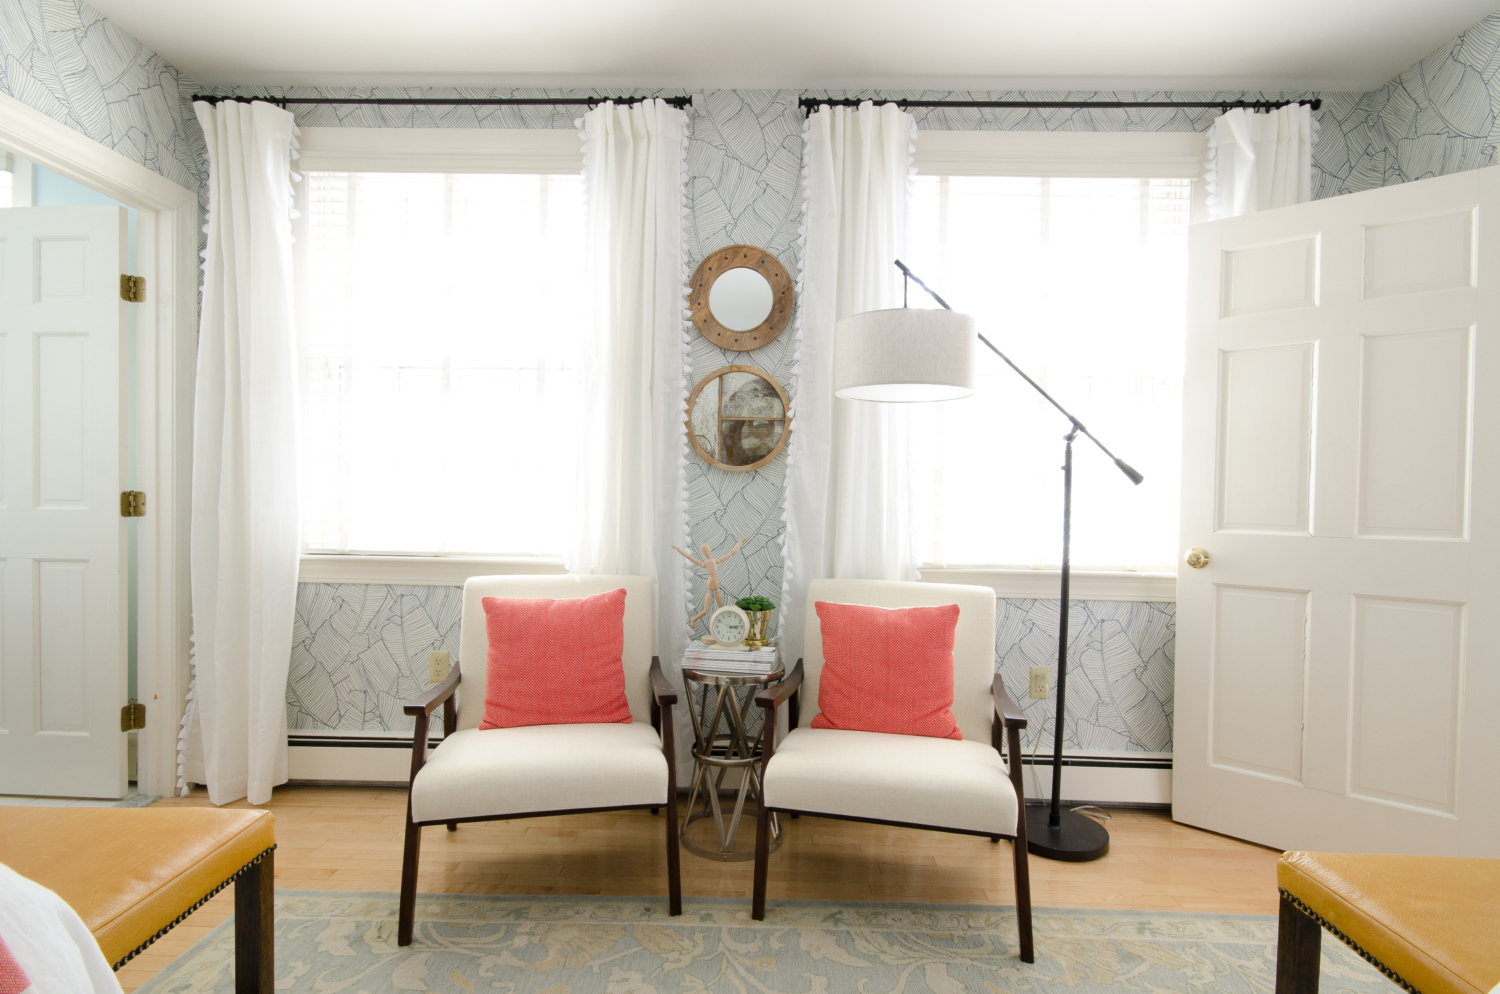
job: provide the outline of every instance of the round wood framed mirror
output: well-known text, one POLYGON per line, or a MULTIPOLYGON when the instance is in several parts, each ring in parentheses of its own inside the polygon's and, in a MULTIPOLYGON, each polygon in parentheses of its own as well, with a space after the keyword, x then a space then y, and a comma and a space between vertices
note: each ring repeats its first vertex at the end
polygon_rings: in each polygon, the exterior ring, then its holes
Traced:
POLYGON ((767 372, 751 366, 729 365, 708 374, 694 388, 688 400, 687 432, 690 443, 699 456, 714 466, 736 472, 754 470, 771 461, 785 447, 790 431, 789 401, 781 385, 767 372))
POLYGON ((794 289, 788 273, 776 257, 763 249, 746 245, 733 245, 713 252, 700 263, 692 279, 690 301, 692 320, 706 339, 723 348, 734 351, 749 351, 774 341, 789 322, 794 307, 794 289))

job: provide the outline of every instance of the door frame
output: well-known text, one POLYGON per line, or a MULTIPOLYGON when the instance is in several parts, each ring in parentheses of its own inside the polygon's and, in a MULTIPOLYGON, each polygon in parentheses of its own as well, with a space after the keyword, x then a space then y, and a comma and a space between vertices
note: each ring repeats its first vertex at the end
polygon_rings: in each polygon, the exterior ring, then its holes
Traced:
POLYGON ((190 679, 190 601, 188 549, 194 373, 196 360, 198 191, 181 186, 9 96, 0 93, 0 144, 36 163, 138 210, 137 268, 146 281, 146 300, 137 312, 137 484, 147 493, 147 514, 137 522, 137 694, 147 707, 147 722, 137 741, 137 788, 142 794, 166 796, 176 794, 178 732, 190 679))

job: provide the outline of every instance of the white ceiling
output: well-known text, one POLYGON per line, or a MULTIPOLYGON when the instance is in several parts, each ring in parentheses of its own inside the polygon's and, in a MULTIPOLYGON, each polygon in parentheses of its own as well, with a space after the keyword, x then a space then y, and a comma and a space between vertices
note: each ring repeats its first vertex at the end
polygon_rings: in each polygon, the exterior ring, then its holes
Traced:
POLYGON ((593 86, 1008 89, 1013 88, 1157 89, 1161 88, 1370 90, 1377 87, 1491 12, 1497 0, 1117 0, 729 0, 426 0, 91 0, 96 8, 202 84, 593 86))

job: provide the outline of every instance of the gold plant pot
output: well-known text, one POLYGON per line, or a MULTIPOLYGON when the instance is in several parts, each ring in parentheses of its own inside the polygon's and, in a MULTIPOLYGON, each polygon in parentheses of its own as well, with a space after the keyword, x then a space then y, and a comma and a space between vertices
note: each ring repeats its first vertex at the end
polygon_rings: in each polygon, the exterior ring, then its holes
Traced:
POLYGON ((768 643, 767 632, 771 611, 746 611, 750 624, 750 630, 744 641, 746 645, 757 647, 765 647, 768 643))

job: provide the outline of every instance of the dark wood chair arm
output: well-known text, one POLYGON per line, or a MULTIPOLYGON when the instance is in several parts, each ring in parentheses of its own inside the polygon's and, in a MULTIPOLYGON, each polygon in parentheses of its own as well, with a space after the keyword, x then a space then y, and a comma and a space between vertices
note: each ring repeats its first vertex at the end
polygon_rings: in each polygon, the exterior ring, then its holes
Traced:
POLYGON ((996 712, 1003 720, 1005 726, 1019 729, 1027 727, 1027 719, 1024 713, 1020 708, 1008 695, 1004 687, 1001 675, 997 672, 993 679, 992 690, 996 712))
POLYGON ((459 665, 455 663, 447 678, 424 694, 406 703, 403 708, 405 714, 411 716, 428 716, 452 696, 461 679, 459 665))
POLYGON ((755 695, 755 704, 764 709, 773 710, 795 693, 803 682, 803 671, 802 660, 799 659, 791 672, 779 681, 766 687, 755 695))
POLYGON ((677 689, 666 676, 661 666, 659 657, 653 656, 652 663, 649 671, 653 698, 657 706, 665 706, 670 707, 678 702, 678 693, 677 689))
POLYGON ((414 717, 413 746, 410 778, 413 782, 425 762, 427 754, 429 721, 433 711, 444 705, 443 723, 445 737, 452 734, 456 727, 456 711, 453 694, 461 679, 460 666, 455 664, 447 677, 440 683, 421 696, 406 703, 403 708, 405 714, 414 717))
POLYGON ((1000 719, 992 727, 992 747, 1006 759, 1010 779, 1016 794, 1020 812, 1018 831, 1014 844, 1024 850, 1026 844, 1024 836, 1026 799, 1022 774, 1023 755, 1021 749, 1020 730, 1028 725, 1024 713, 1008 695, 1003 685, 1001 675, 997 672, 994 676, 992 684, 995 712, 1000 719))
POLYGON ((764 688, 755 695, 754 703, 764 710, 762 740, 761 771, 762 778, 774 752, 777 721, 776 712, 777 707, 790 699, 789 714, 789 727, 795 728, 797 724, 797 692, 803 681, 803 664, 800 658, 791 671, 779 681, 764 688))

